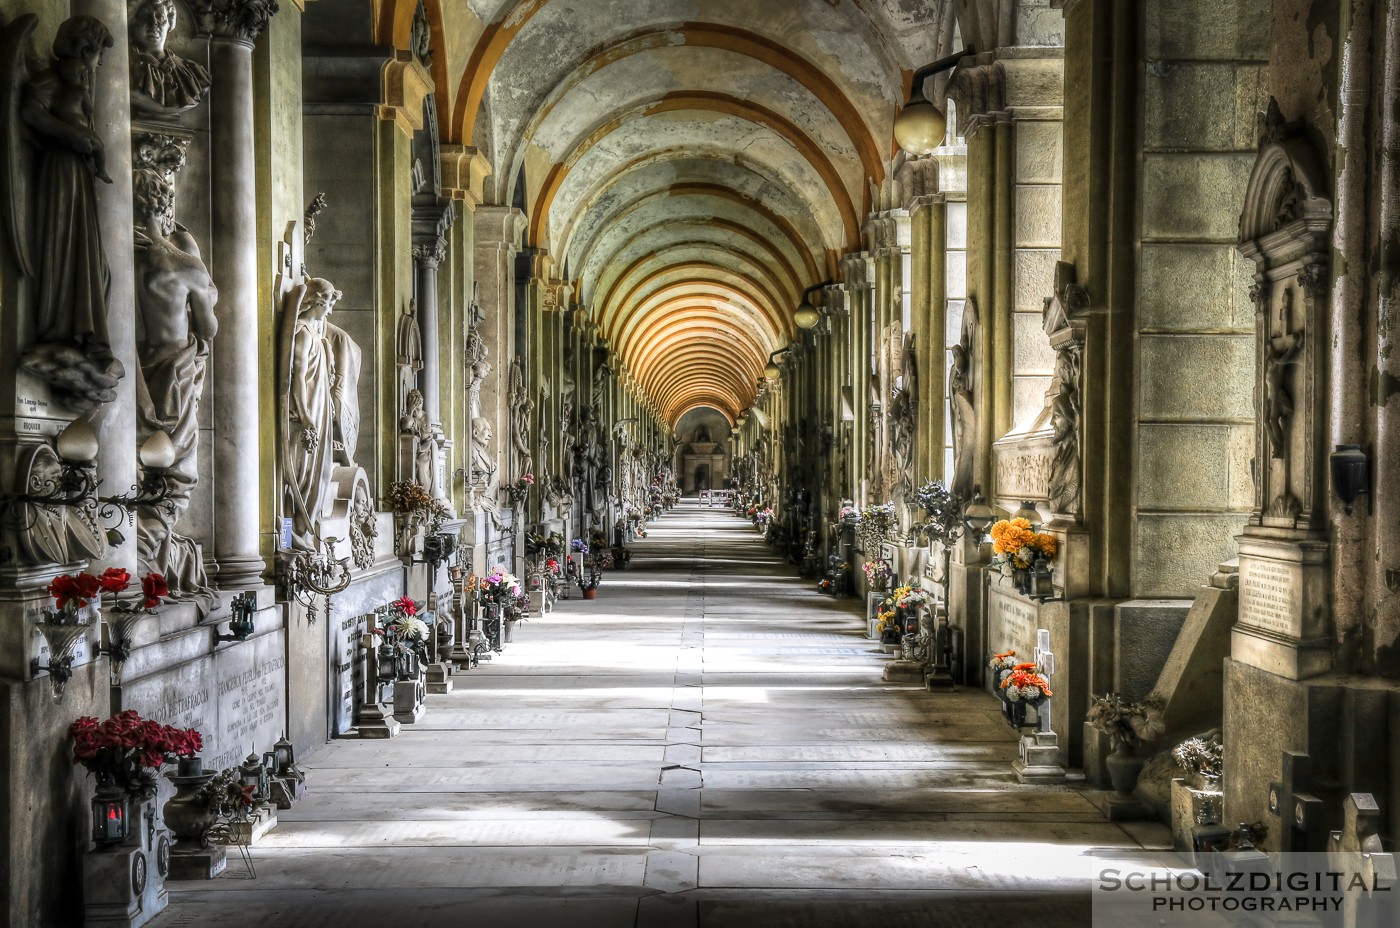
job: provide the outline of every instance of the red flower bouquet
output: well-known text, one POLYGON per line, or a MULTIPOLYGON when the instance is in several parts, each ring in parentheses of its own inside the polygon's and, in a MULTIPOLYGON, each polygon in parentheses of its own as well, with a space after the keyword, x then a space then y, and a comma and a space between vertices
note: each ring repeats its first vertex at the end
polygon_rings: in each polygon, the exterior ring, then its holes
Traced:
POLYGON ((202 749, 202 735, 195 729, 181 729, 144 719, 135 710, 125 710, 101 723, 94 717, 80 717, 70 727, 69 733, 73 740, 73 762, 84 766, 97 777, 99 786, 119 787, 145 800, 154 796, 156 784, 154 771, 160 768, 168 758, 193 756, 202 749))

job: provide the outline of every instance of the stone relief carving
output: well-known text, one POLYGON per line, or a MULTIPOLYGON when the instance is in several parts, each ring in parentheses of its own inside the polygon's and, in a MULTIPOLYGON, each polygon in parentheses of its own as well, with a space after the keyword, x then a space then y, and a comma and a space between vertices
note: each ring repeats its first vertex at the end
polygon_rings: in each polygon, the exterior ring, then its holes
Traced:
POLYGON ((954 465, 950 489, 955 495, 970 499, 975 491, 975 446, 977 431, 977 412, 974 398, 975 356, 980 323, 976 301, 969 296, 964 305, 961 340, 949 349, 951 356, 948 386, 952 423, 952 436, 954 465))
POLYGON ((1053 455, 1047 489, 1049 504, 1054 513, 1075 518, 1079 516, 1081 507, 1082 461, 1080 436, 1082 371, 1082 355, 1089 298, 1087 291, 1076 283, 1077 274, 1073 265, 1063 261, 1056 264, 1055 294, 1044 301, 1043 325, 1056 354, 1055 376, 1050 388, 1053 455))
POLYGON ((175 461, 166 474, 171 493, 170 506, 142 507, 137 515, 138 553, 146 570, 164 574, 173 592, 203 592, 209 587, 199 545, 174 530, 189 506, 191 489, 198 483, 199 406, 211 342, 219 328, 214 310, 219 295, 193 236, 174 220, 174 187, 158 168, 140 166, 134 171, 133 186, 136 224, 134 261, 137 303, 137 439, 142 443, 157 431, 165 431, 175 449, 175 461))
POLYGON ((177 23, 177 12, 174 0, 128 0, 131 107, 134 116, 174 118, 200 104, 207 97, 212 77, 202 64, 185 59, 166 48, 167 40, 177 23))
POLYGON ((58 27, 50 65, 30 77, 24 54, 37 20, 28 14, 9 26, 4 47, 11 57, 3 62, 6 151, 6 210, 11 241, 22 274, 38 277, 32 310, 33 344, 22 354, 21 367, 46 383, 74 410, 89 411, 116 398, 114 389, 126 371, 110 350, 106 304, 110 275, 99 226, 96 182, 109 183, 102 143, 93 128, 95 72, 114 39, 103 24, 90 16, 73 16, 58 27), (29 169, 29 149, 23 139, 25 128, 38 150, 37 171, 29 169))
POLYGON ((431 71, 433 60, 431 27, 423 3, 419 2, 416 8, 411 30, 410 45, 412 52, 424 67, 431 71))
POLYGON ((401 408, 407 409, 409 395, 416 390, 418 377, 424 366, 423 346, 421 329, 417 320, 416 301, 411 299, 406 310, 400 314, 396 336, 396 360, 398 371, 399 393, 401 408))

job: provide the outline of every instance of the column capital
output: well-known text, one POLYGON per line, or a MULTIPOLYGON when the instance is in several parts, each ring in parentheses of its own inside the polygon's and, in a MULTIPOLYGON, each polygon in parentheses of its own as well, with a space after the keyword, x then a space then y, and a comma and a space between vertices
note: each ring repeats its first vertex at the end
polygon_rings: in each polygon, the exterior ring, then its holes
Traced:
POLYGON ((272 16, 279 12, 278 0, 193 0, 191 5, 196 18, 198 32, 216 39, 227 39, 251 46, 266 29, 272 16))
POLYGON ((446 257, 446 241, 440 238, 434 241, 416 244, 412 247, 412 256, 415 262, 434 269, 439 267, 446 257))

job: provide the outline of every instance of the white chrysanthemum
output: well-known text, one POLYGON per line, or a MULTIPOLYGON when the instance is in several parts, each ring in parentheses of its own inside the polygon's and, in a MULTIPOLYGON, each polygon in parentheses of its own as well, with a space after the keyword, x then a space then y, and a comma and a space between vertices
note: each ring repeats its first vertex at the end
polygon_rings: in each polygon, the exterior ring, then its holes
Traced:
POLYGON ((395 620, 394 624, 400 636, 406 639, 418 640, 426 638, 428 633, 428 627, 423 621, 415 617, 404 615, 395 620))

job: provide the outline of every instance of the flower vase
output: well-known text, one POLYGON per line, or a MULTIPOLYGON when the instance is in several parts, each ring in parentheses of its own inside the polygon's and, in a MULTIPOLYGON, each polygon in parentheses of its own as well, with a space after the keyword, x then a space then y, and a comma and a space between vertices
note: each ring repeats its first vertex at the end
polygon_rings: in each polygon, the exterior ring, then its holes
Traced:
POLYGON ((177 843, 188 849, 206 846, 207 835, 215 822, 217 815, 202 794, 203 787, 213 780, 217 773, 203 771, 200 758, 181 759, 177 772, 166 775, 177 791, 163 806, 162 817, 177 843))
POLYGON ((508 619, 505 623, 504 640, 507 644, 513 642, 516 625, 518 620, 512 620, 508 619))
POLYGON ((1013 584, 1016 591, 1022 595, 1028 595, 1031 587, 1032 570, 1029 568, 1013 568, 1012 573, 1013 584))
POLYGON ((596 586, 582 589, 582 598, 585 600, 595 600, 597 596, 597 591, 596 586))
POLYGON ((1110 781, 1116 793, 1123 798, 1131 798, 1135 789, 1145 761, 1137 755, 1136 749, 1125 741, 1119 740, 1105 761, 1110 781))
POLYGON ((1003 714, 1010 726, 1019 731, 1029 725, 1038 725, 1040 708, 1046 700, 1044 696, 1035 700, 1020 699, 1004 701, 1002 708, 1003 714), (1034 717, 1027 720, 1032 708, 1036 710, 1034 717))
POLYGON ((888 622, 881 634, 881 643, 888 645, 900 644, 900 633, 899 628, 894 622, 888 622))

